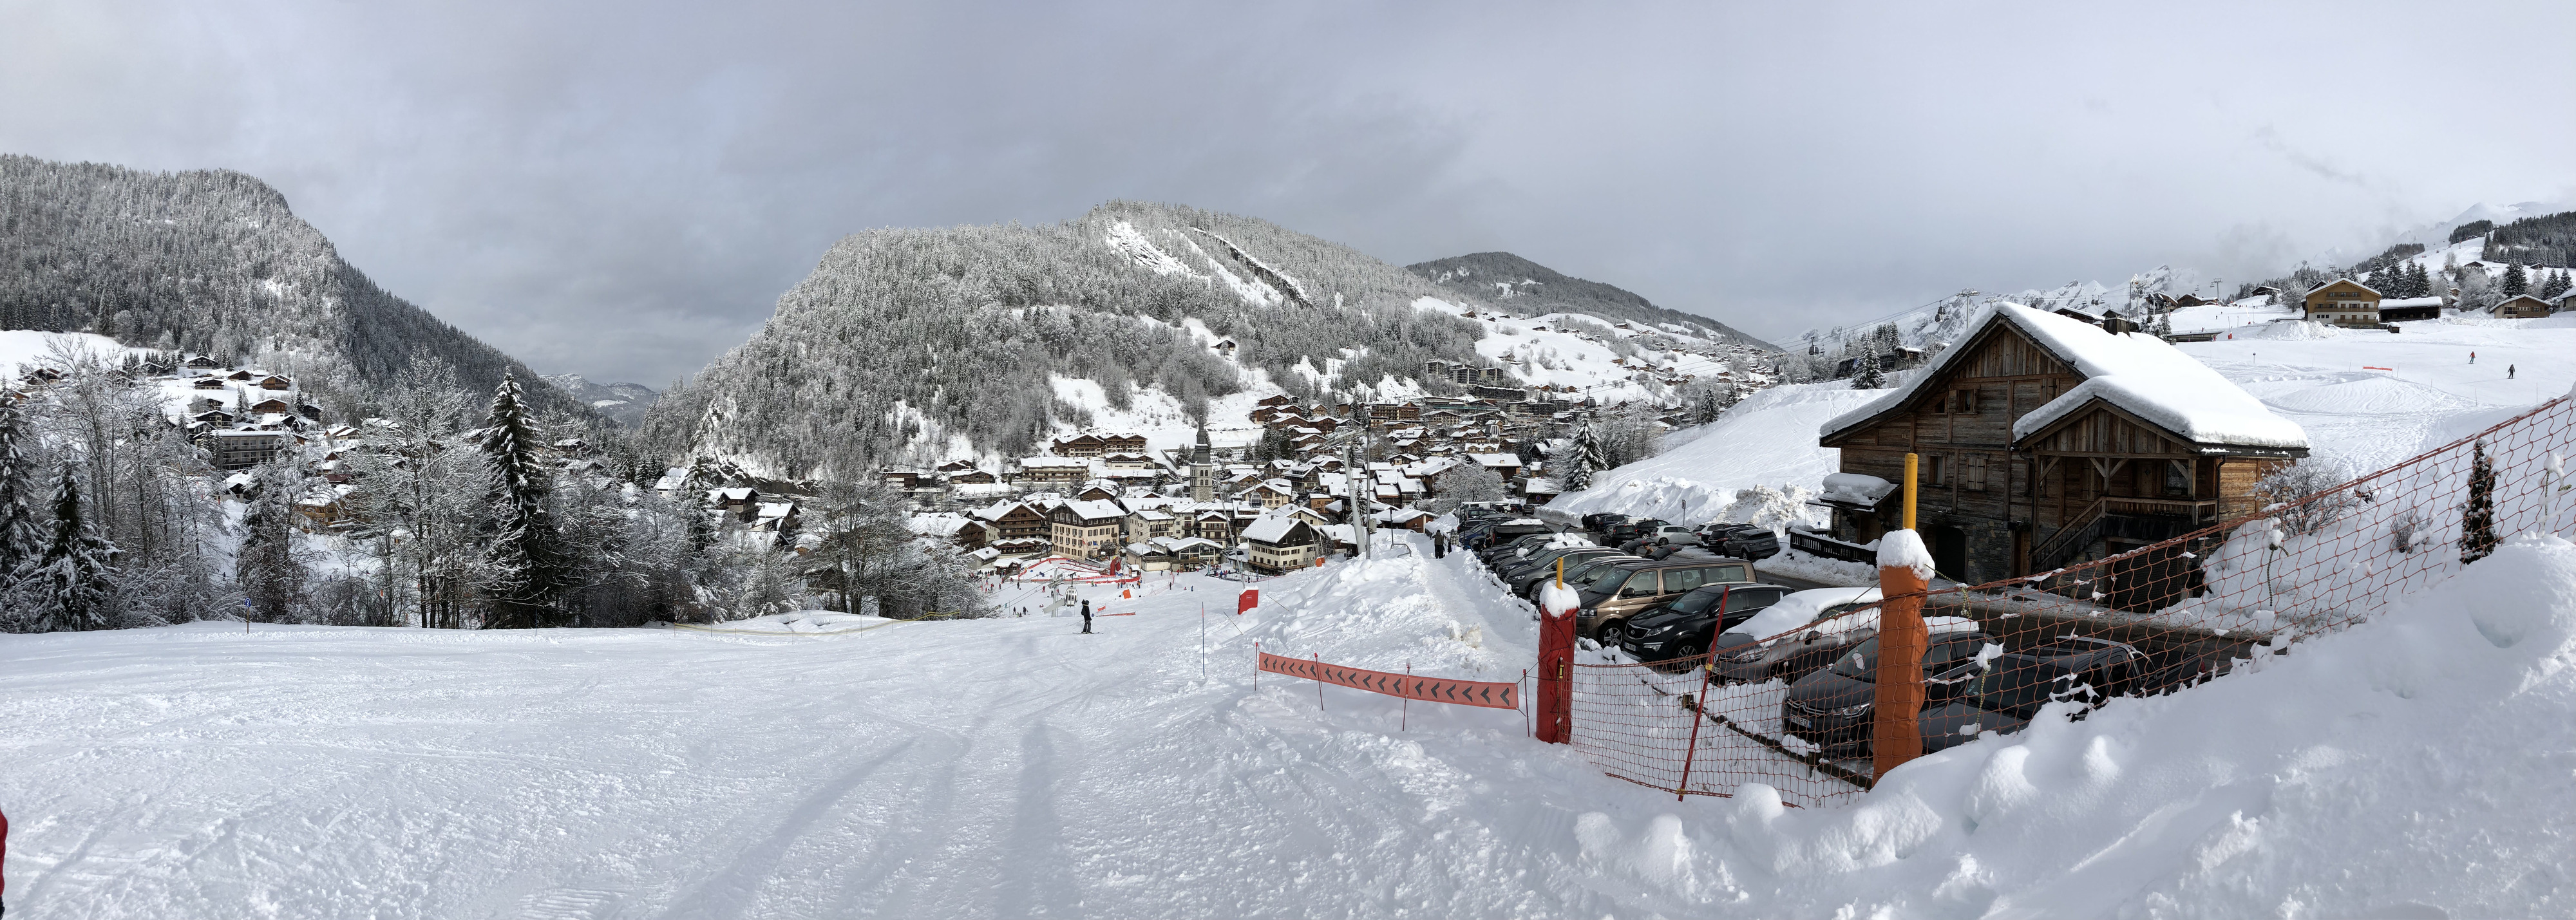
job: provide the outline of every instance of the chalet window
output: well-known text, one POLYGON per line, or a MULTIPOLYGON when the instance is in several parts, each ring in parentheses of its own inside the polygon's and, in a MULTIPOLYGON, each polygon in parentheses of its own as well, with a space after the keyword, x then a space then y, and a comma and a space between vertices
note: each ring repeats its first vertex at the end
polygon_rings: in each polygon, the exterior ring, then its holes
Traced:
POLYGON ((1987 458, 1983 455, 1970 455, 1965 458, 1966 470, 1966 489, 1973 491, 1985 491, 1987 487, 1987 458))
POLYGON ((1977 390, 1973 388, 1966 388, 1953 391, 1951 395, 1951 404, 1955 412, 1967 414, 1974 414, 1978 412, 1977 401, 1977 390))
POLYGON ((1928 486, 1938 487, 1946 484, 1945 455, 1934 454, 1925 458, 1928 464, 1928 468, 1925 472, 1928 486))
POLYGON ((2189 479, 2183 464, 2168 462, 2166 466, 2164 489, 2165 494, 2175 496, 2187 495, 2190 491, 2189 479))

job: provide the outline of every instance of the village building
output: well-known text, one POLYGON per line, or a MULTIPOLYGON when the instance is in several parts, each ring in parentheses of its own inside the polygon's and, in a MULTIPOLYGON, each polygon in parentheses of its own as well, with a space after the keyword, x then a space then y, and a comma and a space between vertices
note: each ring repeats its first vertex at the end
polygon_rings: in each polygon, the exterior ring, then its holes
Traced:
POLYGON ((1032 485, 1077 483, 1089 479, 1092 465, 1090 460, 1076 457, 1060 457, 1039 456, 1023 458, 1019 461, 1019 482, 1032 485))
POLYGON ((216 469, 229 470, 245 469, 270 461, 286 451, 293 443, 292 436, 283 432, 251 430, 210 431, 206 436, 210 462, 216 469))
POLYGON ((2531 295, 2525 294, 2509 298, 2497 304, 2490 313, 2493 317, 2501 319, 2530 319, 2545 318, 2553 314, 2549 303, 2531 295))
POLYGON ((2380 323, 2389 323, 2435 319, 2439 318, 2441 311, 2445 305, 2444 298, 2435 296, 2428 297, 2384 299, 2379 302, 2378 316, 2380 323))
POLYGON ((2380 306, 2382 296, 2379 292, 2352 279, 2347 278, 2336 280, 2310 290, 2304 297, 2304 315, 2308 321, 2346 327, 2374 328, 2381 323, 2380 306))
MULTIPOLYGON (((1918 524, 1942 578, 1973 584, 2127 551, 2261 508, 2252 491, 2261 477, 2307 453, 2306 433, 2191 357, 2148 335, 2118 334, 2022 306, 1995 307, 1908 385, 1825 424, 1819 444, 1840 450, 1839 473, 1827 478, 1821 503, 1833 510, 1831 540, 1793 533, 1798 548, 1851 558, 1896 525, 1905 454, 1918 455, 1918 524)), ((2133 562, 2131 568, 2188 569, 2174 552, 2133 562)), ((2120 607, 2144 600, 2120 597, 2120 607)))
POLYGON ((1126 512, 1111 501, 1078 501, 1064 502, 1049 513, 1054 551, 1057 555, 1079 559, 1103 558, 1120 550, 1119 532, 1126 512))
POLYGON ((1276 574, 1311 567, 1320 553, 1321 538, 1316 528, 1301 518, 1291 515, 1271 515, 1258 519, 1243 531, 1246 548, 1246 565, 1253 570, 1269 574, 1276 574))
POLYGON ((1025 502, 1004 502, 975 512, 976 516, 990 523, 994 529, 994 545, 1007 541, 1023 541, 1042 540, 1052 542, 1052 522, 1045 512, 1025 502))

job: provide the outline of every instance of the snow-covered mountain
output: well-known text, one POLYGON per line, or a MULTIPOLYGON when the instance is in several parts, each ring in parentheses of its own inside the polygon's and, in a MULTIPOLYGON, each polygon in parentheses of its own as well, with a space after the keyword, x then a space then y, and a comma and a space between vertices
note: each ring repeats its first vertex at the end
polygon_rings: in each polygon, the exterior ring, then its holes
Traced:
POLYGON ((394 386, 415 361, 428 360, 451 366, 460 385, 487 394, 508 371, 526 383, 531 401, 542 407, 582 412, 581 403, 536 380, 523 364, 379 287, 343 260, 322 233, 293 214, 282 194, 249 175, 223 170, 162 173, 0 154, 0 329, 95 332, 134 346, 214 355, 220 361, 293 374, 316 399, 360 404, 394 386))
POLYGON ((1508 252, 1484 252, 1427 261, 1407 266, 1407 270, 1465 296, 1485 300, 1519 314, 1570 312, 1662 326, 1675 325, 1697 330, 1703 337, 1718 338, 1768 351, 1781 349, 1713 319, 1655 305, 1642 296, 1609 284, 1572 277, 1508 252))
POLYGON ((1723 345, 1701 328, 1618 326, 1619 318, 1517 315, 1341 245, 1252 218, 1171 205, 1113 201, 1061 225, 876 230, 848 236, 834 246, 811 276, 786 294, 764 330, 658 401, 644 426, 648 448, 670 458, 717 457, 781 479, 860 474, 882 463, 1022 455, 1058 432, 1099 424, 1142 430, 1160 446, 1201 417, 1225 427, 1262 394, 1383 399, 1465 391, 1451 376, 1430 374, 1431 362, 1503 369, 1506 385, 1604 387, 1647 396, 1649 369, 1710 362, 1723 345))
POLYGON ((658 392, 641 384, 629 383, 596 384, 577 374, 546 375, 543 379, 571 397, 583 402, 599 413, 629 428, 640 427, 647 410, 661 396, 658 392))

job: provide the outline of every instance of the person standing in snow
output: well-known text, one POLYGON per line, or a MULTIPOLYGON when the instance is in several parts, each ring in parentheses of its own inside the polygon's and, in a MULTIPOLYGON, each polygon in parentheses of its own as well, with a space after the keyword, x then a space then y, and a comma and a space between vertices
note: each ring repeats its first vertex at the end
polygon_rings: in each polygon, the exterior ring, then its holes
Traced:
POLYGON ((2512 364, 2508 364, 2508 380, 2514 379, 2516 372, 2516 365, 2512 364))
POLYGON ((1083 621, 1082 634, 1092 634, 1092 612, 1090 603, 1086 600, 1081 603, 1080 614, 1083 621))
POLYGON ((2469 363, 2474 365, 2477 356, 2473 350, 2469 355, 2469 363))

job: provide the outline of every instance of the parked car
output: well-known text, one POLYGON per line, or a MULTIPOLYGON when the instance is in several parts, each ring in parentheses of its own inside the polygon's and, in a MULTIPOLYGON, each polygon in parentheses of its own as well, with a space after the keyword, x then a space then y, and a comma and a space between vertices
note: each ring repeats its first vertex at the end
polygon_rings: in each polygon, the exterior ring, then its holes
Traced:
POLYGON ((1579 524, 1584 530, 1596 533, 1603 533, 1611 525, 1626 520, 1628 516, 1622 514, 1602 512, 1597 512, 1585 515, 1579 519, 1579 524))
POLYGON ((1666 603, 1706 584, 1752 582, 1752 566, 1744 560, 1729 560, 1695 551, 1658 561, 1647 561, 1620 567, 1623 576, 1603 578, 1584 588, 1580 596, 1581 609, 1577 619, 1577 632, 1606 646, 1618 646, 1625 637, 1626 622, 1636 613, 1666 603))
POLYGON ((1716 653, 1710 661, 1714 679, 1722 683, 1751 683, 1777 679, 1792 682, 1840 657, 1849 647, 1875 635, 1880 591, 1875 587, 1838 587, 1799 591, 1711 640, 1716 653))
POLYGON ((2065 636, 2049 646, 2024 652, 2004 654, 1984 665, 1970 664, 1966 681, 1936 685, 1927 680, 1927 708, 1918 719, 1925 754, 1962 744, 1988 730, 2007 735, 2025 727, 2045 703, 2055 700, 2077 700, 2092 708, 2113 697, 2148 691, 2142 686, 2147 659, 2127 644, 2097 638, 2065 636))
POLYGON ((1656 608, 1645 610, 1632 617, 1620 648, 1636 660, 1650 662, 1690 659, 1707 651, 1714 636, 1743 623, 1791 593, 1791 589, 1777 585, 1720 583, 1701 587, 1656 608))
POLYGON ((1776 555, 1782 550, 1778 535, 1769 528, 1752 528, 1730 534, 1721 543, 1710 546, 1723 554, 1751 560, 1759 560, 1776 555))
MULTIPOLYGON (((1565 572, 1566 585, 1577 592, 1625 565, 1650 561, 1641 557, 1613 552, 1582 558, 1569 563, 1565 572)), ((1526 572, 1508 581, 1510 587, 1517 596, 1535 600, 1538 587, 1551 579, 1554 573, 1551 569, 1533 572, 1526 572)))
POLYGON ((1612 525, 1605 533, 1605 542, 1615 544, 1639 538, 1666 524, 1663 520, 1648 518, 1628 518, 1612 525))
POLYGON ((1557 538, 1557 533, 1542 533, 1524 535, 1508 539, 1500 539, 1479 553, 1479 558, 1490 568, 1500 564, 1503 560, 1521 558, 1520 554, 1522 550, 1540 547, 1557 538))
MULTIPOLYGON (((1791 684, 1782 701, 1781 729, 1784 734, 1818 746, 1827 757, 1837 759, 1868 755, 1880 637, 1873 636, 1826 668, 1810 674, 1791 684)), ((1934 702, 1950 703, 1967 683, 1981 672, 1976 657, 1990 643, 1972 619, 1938 616, 1924 618, 1931 637, 1922 661, 1928 710, 1934 702)))
POLYGON ((1554 564, 1562 559, 1569 567, 1590 556, 1615 554, 1616 550, 1590 545, 1563 547, 1532 555, 1523 560, 1508 560, 1496 570, 1496 575, 1508 584, 1521 577, 1553 572, 1554 564))

